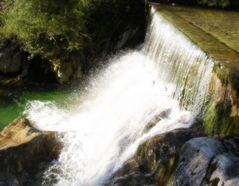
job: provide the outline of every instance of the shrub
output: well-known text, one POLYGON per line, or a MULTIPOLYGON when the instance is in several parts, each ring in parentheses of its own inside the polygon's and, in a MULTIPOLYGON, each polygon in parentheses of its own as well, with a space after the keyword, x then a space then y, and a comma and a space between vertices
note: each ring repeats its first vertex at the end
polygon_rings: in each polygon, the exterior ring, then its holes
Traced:
POLYGON ((26 51, 30 54, 30 58, 37 56, 56 64, 78 59, 82 58, 86 58, 94 53, 101 53, 103 48, 107 48, 108 44, 114 40, 118 35, 122 34, 129 25, 138 25, 144 21, 144 0, 6 0, 5 7, 2 16, 3 26, 0 33, 9 38, 16 37, 24 49, 26 51))
POLYGON ((16 36, 26 51, 33 57, 38 55, 52 62, 63 61, 69 60, 71 54, 82 49, 84 46, 83 40, 87 37, 85 25, 85 11, 89 5, 88 1, 82 0, 15 0, 8 1, 8 2, 3 14, 3 23, 2 34, 10 38, 16 36))

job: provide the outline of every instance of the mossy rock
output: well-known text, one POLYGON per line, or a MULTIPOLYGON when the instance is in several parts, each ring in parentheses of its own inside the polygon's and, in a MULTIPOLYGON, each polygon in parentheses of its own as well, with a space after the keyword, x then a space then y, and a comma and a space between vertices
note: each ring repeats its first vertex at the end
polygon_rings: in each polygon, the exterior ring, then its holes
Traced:
POLYGON ((239 135, 239 117, 237 116, 232 116, 230 115, 231 111, 231 105, 228 103, 219 102, 217 103, 214 102, 209 105, 208 108, 205 113, 203 120, 203 127, 205 132, 210 135, 227 135, 225 136, 232 135, 239 135))
POLYGON ((198 129, 175 129, 173 131, 161 134, 149 139, 139 146, 137 151, 134 157, 126 162, 121 169, 116 172, 112 179, 109 183, 112 183, 119 186, 122 185, 156 185, 165 186, 172 179, 176 164, 177 164, 179 153, 182 146, 185 142, 194 137, 201 135, 198 129))
POLYGON ((238 73, 232 69, 226 68, 221 65, 216 64, 214 67, 213 73, 211 77, 211 81, 209 85, 209 94, 207 100, 208 100, 205 112, 203 116, 203 127, 206 134, 211 135, 222 135, 226 136, 235 135, 239 135, 239 97, 238 99, 239 91, 239 86, 238 81, 239 83, 238 73))

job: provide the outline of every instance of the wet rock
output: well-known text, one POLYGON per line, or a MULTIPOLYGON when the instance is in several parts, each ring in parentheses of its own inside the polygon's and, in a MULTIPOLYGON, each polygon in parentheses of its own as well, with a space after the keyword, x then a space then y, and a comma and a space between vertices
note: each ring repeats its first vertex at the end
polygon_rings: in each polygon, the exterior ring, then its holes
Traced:
POLYGON ((209 138, 211 137, 196 137, 202 135, 195 129, 176 129, 176 130, 159 135, 148 140, 139 146, 138 150, 135 156, 124 164, 121 169, 118 170, 110 181, 105 185, 115 185, 119 186, 130 185, 136 186, 145 185, 156 185, 163 186, 167 185, 180 186, 235 186, 239 185, 239 137, 209 138))
POLYGON ((171 111, 172 110, 168 109, 155 116, 151 119, 145 127, 143 131, 145 133, 147 132, 152 128, 163 118, 167 118, 169 115, 171 111))
POLYGON ((211 160, 215 155, 223 152, 224 151, 224 147, 223 146, 218 140, 209 138, 195 138, 186 143, 183 147, 179 162, 175 174, 176 181, 175 181, 174 185, 189 185, 194 184, 192 185, 198 186, 202 184, 203 180, 206 175, 208 167, 209 164, 211 160))
POLYGON ((188 185, 199 186, 203 185, 214 186, 224 185, 225 186, 234 186, 239 185, 238 179, 239 177, 239 165, 238 167, 239 159, 238 154, 234 153, 237 151, 235 147, 239 147, 238 138, 216 138, 202 137, 192 139, 184 145, 180 154, 179 163, 178 163, 175 171, 173 185, 176 186, 181 186, 188 185), (230 146, 228 142, 232 145, 230 146))
POLYGON ((209 168, 208 173, 210 175, 206 180, 205 185, 211 186, 218 185, 231 186, 235 186, 239 185, 239 158, 229 154, 223 154, 215 157, 211 164, 209 168))
POLYGON ((222 69, 217 66, 214 67, 216 73, 212 73, 209 88, 210 95, 213 95, 209 99, 208 105, 207 105, 205 113, 203 116, 203 124, 204 130, 207 134, 212 135, 221 135, 234 136, 239 134, 239 116, 238 93, 239 93, 237 89, 239 80, 238 76, 233 75, 229 72, 223 68, 222 69))
POLYGON ((133 173, 135 174, 127 175, 126 175, 122 177, 116 178, 113 185, 116 186, 123 186, 127 185, 134 186, 155 186, 154 181, 151 176, 148 176, 141 173, 133 173))
POLYGON ((7 126, 0 134, 0 185, 37 185, 40 181, 42 176, 42 172, 48 167, 53 160, 57 159, 61 148, 61 145, 57 139, 57 134, 54 132, 39 131, 32 126, 27 119, 17 119, 7 126))
POLYGON ((108 185, 116 185, 120 186, 127 185, 166 185, 170 179, 174 171, 178 158, 179 152, 183 144, 187 141, 195 136, 201 135, 198 131, 194 129, 177 129, 170 132, 165 133, 154 137, 141 144, 138 149, 135 156, 124 164, 115 174, 108 185))

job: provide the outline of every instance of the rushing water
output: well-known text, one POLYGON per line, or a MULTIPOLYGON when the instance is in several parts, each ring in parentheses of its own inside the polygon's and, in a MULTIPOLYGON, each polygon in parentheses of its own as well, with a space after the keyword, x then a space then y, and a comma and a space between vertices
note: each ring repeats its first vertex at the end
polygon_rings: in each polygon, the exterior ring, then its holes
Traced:
POLYGON ((147 139, 158 134, 172 130, 176 128, 185 128, 190 126, 194 118, 202 109, 213 64, 205 55, 205 54, 190 42, 181 34, 176 30, 156 12, 152 8, 152 19, 151 24, 148 29, 146 40, 144 47, 141 51, 130 51, 114 57, 108 65, 97 74, 92 77, 84 93, 84 101, 79 104, 76 100, 73 106, 66 109, 59 108, 54 104, 50 102, 30 101, 25 111, 30 120, 40 129, 64 132, 64 136, 62 139, 64 146, 58 161, 53 164, 45 173, 45 178, 44 182, 46 185, 55 180, 55 185, 81 185, 85 186, 100 185, 106 180, 128 159, 134 154, 138 146, 147 139), (161 115, 161 120, 152 128, 145 133, 145 128, 150 121, 156 116, 163 112, 168 114, 161 115))
POLYGON ((152 8, 151 12, 152 16, 153 14, 151 24, 148 30, 147 37, 146 45, 145 47, 148 55, 155 63, 159 76, 162 81, 174 84, 174 98, 180 101, 180 105, 185 109, 189 110, 195 113, 199 112, 203 106, 205 95, 207 92, 208 80, 209 80, 213 65, 213 63, 197 46, 193 44, 183 35, 170 24, 157 12, 152 8))

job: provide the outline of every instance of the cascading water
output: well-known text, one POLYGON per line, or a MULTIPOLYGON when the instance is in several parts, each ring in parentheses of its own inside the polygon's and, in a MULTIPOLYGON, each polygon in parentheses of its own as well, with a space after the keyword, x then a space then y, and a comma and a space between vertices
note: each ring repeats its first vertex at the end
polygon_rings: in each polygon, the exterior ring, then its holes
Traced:
POLYGON ((49 185, 50 182, 56 185, 101 185, 128 159, 134 154, 140 144, 147 139, 156 135, 162 133, 178 128, 185 128, 190 126, 196 114, 200 112, 205 94, 207 93, 207 87, 213 65, 211 61, 207 59, 203 52, 193 45, 168 23, 156 12, 152 8, 152 22, 148 29, 145 45, 143 50, 139 51, 130 51, 122 55, 116 57, 98 74, 93 77, 90 82, 84 93, 84 101, 71 108, 63 109, 57 107, 54 103, 34 101, 29 103, 25 113, 30 120, 40 129, 64 132, 62 139, 64 145, 58 161, 53 164, 45 173, 45 179, 43 184, 49 185), (161 116, 161 120, 151 129, 145 132, 145 128, 150 121, 156 116, 164 112, 168 113, 161 116))
POLYGON ((162 81, 167 82, 173 84, 174 88, 174 98, 179 101, 182 108, 189 110, 197 114, 201 109, 203 105, 205 96, 207 92, 208 81, 213 67, 213 63, 197 46, 193 44, 182 34, 177 30, 170 24, 153 8, 151 10, 152 19, 150 27, 147 34, 147 40, 145 48, 147 54, 152 61, 154 61, 159 77, 162 81))

